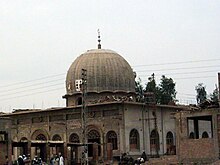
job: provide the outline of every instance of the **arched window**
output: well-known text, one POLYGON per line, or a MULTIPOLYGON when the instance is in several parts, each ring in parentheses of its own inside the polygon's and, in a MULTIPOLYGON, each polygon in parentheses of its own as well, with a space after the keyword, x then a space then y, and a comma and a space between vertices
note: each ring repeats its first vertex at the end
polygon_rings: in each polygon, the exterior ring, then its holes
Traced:
POLYGON ((174 145, 174 140, 173 133, 169 131, 166 136, 166 144, 169 145, 174 145))
POLYGON ((46 135, 40 134, 38 136, 37 134, 36 140, 46 141, 48 139, 44 136, 46 135))
POLYGON ((136 129, 132 129, 130 133, 130 134, 129 138, 130 150, 133 150, 140 149, 139 136, 139 134, 137 130, 136 129))
POLYGON ((209 138, 209 136, 207 132, 205 130, 202 134, 202 138, 209 138))
POLYGON ((53 136, 52 140, 55 141, 62 141, 62 137, 61 139, 60 135, 57 134, 53 136))
POLYGON ((190 139, 194 139, 195 137, 194 132, 191 132, 189 136, 190 139))
POLYGON ((29 140, 25 137, 22 137, 20 141, 23 142, 27 142, 29 140))
POLYGON ((176 153, 176 149, 174 145, 174 138, 173 133, 169 131, 166 136, 166 141, 167 153, 168 155, 172 155, 176 153))
POLYGON ((80 143, 79 136, 75 133, 73 133, 70 135, 69 142, 76 143, 80 143))
POLYGON ((150 135, 150 145, 151 151, 156 151, 156 152, 160 150, 159 137, 159 135, 157 131, 156 130, 152 130, 151 134, 150 135))
POLYGON ((114 131, 110 131, 108 132, 106 138, 107 136, 107 143, 112 143, 112 148, 113 150, 117 150, 118 149, 117 144, 117 135, 114 131))

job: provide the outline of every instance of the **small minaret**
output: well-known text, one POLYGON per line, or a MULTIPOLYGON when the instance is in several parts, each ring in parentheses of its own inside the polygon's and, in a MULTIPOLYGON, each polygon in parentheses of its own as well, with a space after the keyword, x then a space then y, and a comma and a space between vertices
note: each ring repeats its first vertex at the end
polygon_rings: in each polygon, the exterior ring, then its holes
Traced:
POLYGON ((101 41, 100 36, 100 32, 98 28, 98 49, 101 49, 101 42, 100 44, 101 41))

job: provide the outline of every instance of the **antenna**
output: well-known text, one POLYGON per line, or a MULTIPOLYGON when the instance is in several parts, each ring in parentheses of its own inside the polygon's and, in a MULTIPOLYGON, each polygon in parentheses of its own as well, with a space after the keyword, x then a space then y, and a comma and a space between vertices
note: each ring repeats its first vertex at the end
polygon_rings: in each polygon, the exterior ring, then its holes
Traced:
POLYGON ((100 30, 98 28, 98 49, 101 49, 101 43, 100 34, 100 30))

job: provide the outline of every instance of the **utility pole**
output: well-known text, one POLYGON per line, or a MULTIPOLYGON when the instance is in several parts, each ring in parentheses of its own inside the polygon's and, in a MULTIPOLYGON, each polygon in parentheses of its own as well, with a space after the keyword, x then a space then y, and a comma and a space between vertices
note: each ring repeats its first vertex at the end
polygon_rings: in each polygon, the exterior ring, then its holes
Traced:
POLYGON ((86 126, 87 122, 86 117, 87 113, 86 115, 86 100, 87 84, 87 71, 86 69, 82 69, 82 74, 81 72, 82 80, 82 104, 81 117, 82 133, 82 142, 83 146, 82 155, 82 159, 81 164, 84 165, 88 165, 88 154, 87 143, 86 126))
MULTIPOLYGON (((155 92, 149 92, 145 93, 145 104, 150 105, 152 108, 152 112, 153 118, 149 118, 149 110, 148 113, 148 119, 144 119, 147 120, 148 120, 149 134, 150 136, 150 120, 153 120, 154 122, 155 138, 155 145, 156 157, 159 157, 159 150, 160 144, 157 134, 158 136, 158 128, 157 119, 156 108, 157 110, 156 105, 156 103, 155 92)), ((150 147, 150 152, 152 155, 152 150, 150 147)))

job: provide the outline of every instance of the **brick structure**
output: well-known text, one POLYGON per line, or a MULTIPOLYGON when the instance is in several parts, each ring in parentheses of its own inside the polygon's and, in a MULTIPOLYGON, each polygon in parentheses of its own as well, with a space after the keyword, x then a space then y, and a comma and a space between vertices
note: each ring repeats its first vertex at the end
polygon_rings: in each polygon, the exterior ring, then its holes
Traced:
POLYGON ((212 109, 204 109, 201 111, 190 111, 180 112, 176 114, 177 138, 177 153, 179 162, 187 164, 194 163, 209 163, 213 162, 217 160, 219 156, 219 138, 218 140, 219 135, 218 126, 220 122, 218 120, 218 116, 219 108, 214 108, 212 109))
POLYGON ((12 151, 11 140, 11 119, 9 118, 4 117, 0 117, 0 164, 5 164, 7 160, 8 161, 11 161, 12 155, 11 156, 12 151))

